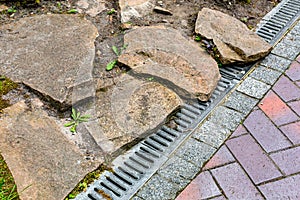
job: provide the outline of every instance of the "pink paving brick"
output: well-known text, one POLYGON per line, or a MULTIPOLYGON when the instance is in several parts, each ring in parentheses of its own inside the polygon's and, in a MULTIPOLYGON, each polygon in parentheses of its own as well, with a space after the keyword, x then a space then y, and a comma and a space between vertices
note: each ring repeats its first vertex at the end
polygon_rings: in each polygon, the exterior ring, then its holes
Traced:
POLYGON ((300 81, 296 81, 296 86, 297 84, 299 88, 300 86, 300 81))
POLYGON ((294 148, 274 153, 270 155, 273 160, 277 165, 285 174, 286 175, 288 175, 300 172, 300 147, 296 147, 294 148))
POLYGON ((276 83, 273 87, 272 89, 286 102, 300 98, 300 88, 294 84, 291 80, 284 76, 282 76, 276 83))
POLYGON ((286 75, 293 81, 295 81, 300 80, 300 63, 295 61, 293 62, 292 63, 290 67, 286 72, 286 75))
POLYGON ((212 177, 208 171, 207 171, 200 173, 183 191, 176 199, 177 200, 179 200, 202 199, 208 198, 216 196, 221 195, 221 193, 217 186, 212 177))
POLYGON ((281 131, 294 143, 292 144, 300 144, 300 122, 297 122, 293 123, 280 127, 281 131))
POLYGON ((226 164, 232 162, 236 161, 235 160, 231 153, 230 153, 228 149, 224 144, 217 152, 209 161, 204 167, 203 170, 211 169, 212 168, 226 164))
MULTIPOLYGON (((225 200, 227 199, 223 196, 220 196, 212 198, 209 200, 225 200)), ((190 200, 190 199, 189 198, 189 200, 190 200)))
POLYGON ((262 149, 250 135, 245 135, 237 138, 231 139, 226 142, 227 146, 246 171, 250 177, 256 184, 272 179, 276 178, 281 176, 281 174, 268 156, 264 153, 262 149))
POLYGON ((244 122, 245 127, 247 128, 252 135, 260 144, 264 149, 267 152, 275 151, 281 149, 286 148, 292 145, 288 140, 266 116, 261 110, 254 110, 248 117, 244 122))
POLYGON ((245 129, 243 125, 239 125, 238 127, 233 133, 230 138, 237 137, 242 135, 248 133, 246 129, 245 129))
POLYGON ((285 200, 286 199, 295 200, 299 200, 300 198, 300 188, 299 190, 300 182, 300 175, 296 175, 281 180, 269 183, 265 185, 259 186, 260 191, 261 191, 266 198, 267 199, 285 200))
POLYGON ((227 198, 232 199, 263 199, 259 192, 253 184, 246 174, 242 169, 237 163, 233 163, 222 167, 217 168, 212 170, 212 173, 215 178, 224 192, 227 198))
POLYGON ((300 64, 300 54, 296 59, 300 64))
POLYGON ((300 117, 300 99, 299 101, 295 101, 288 104, 300 117))
POLYGON ((277 126, 293 122, 297 120, 298 120, 298 118, 296 114, 276 95, 273 91, 270 91, 261 102, 259 105, 259 106, 263 111, 277 126))

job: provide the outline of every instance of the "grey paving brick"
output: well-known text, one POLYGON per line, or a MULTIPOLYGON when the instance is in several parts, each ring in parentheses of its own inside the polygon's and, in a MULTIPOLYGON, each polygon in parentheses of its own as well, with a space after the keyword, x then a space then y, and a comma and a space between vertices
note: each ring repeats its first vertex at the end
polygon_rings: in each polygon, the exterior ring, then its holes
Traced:
POLYGON ((154 175, 144 186, 137 194, 138 197, 149 200, 164 200, 175 199, 176 195, 176 194, 179 189, 178 185, 175 184, 168 181, 162 177, 158 175, 154 175))
POLYGON ((291 60, 294 60, 298 54, 299 52, 299 47, 291 46, 285 43, 281 42, 279 43, 278 43, 272 51, 271 53, 275 54, 276 55, 281 56, 285 58, 287 58, 291 60))
POLYGON ((275 55, 273 54, 269 54, 261 63, 261 65, 263 65, 269 68, 271 68, 277 70, 281 72, 283 72, 288 68, 291 63, 291 60, 286 59, 275 55))
POLYGON ((176 151, 176 155, 194 164, 198 167, 202 167, 205 162, 213 155, 216 150, 216 149, 209 145, 202 142, 198 142, 198 141, 192 138, 190 138, 187 142, 176 151))
POLYGON ((212 122, 209 120, 207 120, 195 130, 192 136, 193 137, 210 145, 217 148, 223 143, 230 134, 231 133, 230 130, 226 128, 221 125, 222 122, 216 123, 212 122))
POLYGON ((183 159, 176 156, 175 156, 170 159, 162 166, 158 172, 158 174, 174 183, 175 183, 179 185, 180 189, 182 189, 191 181, 188 181, 192 179, 196 176, 200 169, 195 165, 183 159))
POLYGON ((243 113, 247 115, 253 108, 258 102, 258 100, 243 94, 237 91, 234 91, 229 97, 226 101, 224 105, 227 107, 234 109, 243 113))
POLYGON ((299 34, 294 34, 293 32, 288 34, 287 34, 282 41, 284 43, 291 46, 298 47, 299 49, 300 43, 300 34, 298 35, 299 34))
POLYGON ((259 99, 261 99, 270 88, 270 86, 265 83, 256 80, 251 77, 247 77, 237 89, 239 91, 252 97, 259 99))
POLYGON ((210 116, 209 120, 214 123, 217 124, 221 122, 224 127, 232 131, 234 131, 240 123, 244 118, 244 114, 241 113, 233 110, 229 108, 227 108, 223 106, 219 106, 214 110, 212 115, 210 116))
POLYGON ((136 196, 132 198, 130 199, 132 200, 144 200, 141 198, 136 196))
POLYGON ((256 79, 257 80, 259 80, 270 85, 273 85, 280 76, 282 73, 279 72, 267 67, 261 66, 260 66, 254 70, 253 73, 251 73, 250 77, 252 77, 256 79))

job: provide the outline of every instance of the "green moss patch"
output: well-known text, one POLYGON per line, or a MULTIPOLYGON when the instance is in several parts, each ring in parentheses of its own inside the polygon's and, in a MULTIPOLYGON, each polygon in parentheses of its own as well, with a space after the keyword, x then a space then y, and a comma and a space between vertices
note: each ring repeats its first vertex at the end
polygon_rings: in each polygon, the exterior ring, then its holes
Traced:
POLYGON ((2 97, 2 96, 6 94, 10 91, 18 87, 18 84, 15 83, 9 79, 5 77, 0 75, 0 111, 9 106, 10 106, 9 102, 7 100, 3 100, 2 97))

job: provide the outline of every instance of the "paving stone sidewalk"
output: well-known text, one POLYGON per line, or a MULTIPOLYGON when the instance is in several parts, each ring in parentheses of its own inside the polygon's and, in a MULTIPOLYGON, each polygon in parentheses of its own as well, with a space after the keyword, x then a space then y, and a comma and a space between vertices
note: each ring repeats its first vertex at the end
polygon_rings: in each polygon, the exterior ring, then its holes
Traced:
POLYGON ((216 153, 204 166, 200 174, 177 196, 177 200, 216 199, 300 199, 300 87, 300 47, 299 43, 300 33, 300 23, 298 23, 286 37, 276 46, 272 52, 250 75, 236 90, 223 105, 246 114, 252 99, 252 104, 256 105, 245 119, 237 128, 226 142, 220 147, 216 153), (240 102, 244 99, 248 99, 248 103, 240 102), (233 100, 237 99, 241 100, 238 103, 233 100), (248 104, 248 108, 244 107, 248 104))

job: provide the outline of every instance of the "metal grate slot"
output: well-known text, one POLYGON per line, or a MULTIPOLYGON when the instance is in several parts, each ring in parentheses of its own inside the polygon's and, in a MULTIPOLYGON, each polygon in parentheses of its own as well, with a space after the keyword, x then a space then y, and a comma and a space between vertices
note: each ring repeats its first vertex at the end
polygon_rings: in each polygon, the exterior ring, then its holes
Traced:
POLYGON ((190 124, 193 122, 193 119, 187 116, 180 112, 178 112, 177 114, 176 112, 176 116, 187 123, 190 124))
POLYGON ((164 126, 163 125, 162 130, 166 132, 174 137, 178 138, 180 135, 180 133, 175 130, 170 128, 166 126, 164 126))
POLYGON ((105 199, 101 197, 103 196, 97 195, 97 197, 93 196, 93 194, 88 194, 88 198, 92 200, 100 200, 105 199))
POLYGON ((140 168, 142 167, 137 166, 134 162, 128 159, 128 161, 127 159, 124 163, 125 165, 126 166, 136 172, 140 174, 140 175, 144 174, 143 169, 140 168))
POLYGON ((188 128, 189 124, 180 119, 175 119, 175 122, 180 126, 181 126, 182 131, 183 131, 188 128))
POLYGON ((174 139, 169 136, 171 135, 161 130, 160 130, 155 134, 157 135, 165 140, 167 140, 169 142, 174 142, 174 139))
POLYGON ((193 112, 193 110, 189 110, 187 106, 185 105, 181 110, 182 114, 186 115, 187 116, 192 119, 197 119, 197 115, 200 115, 198 114, 193 112))
POLYGON ((155 152, 151 149, 146 149, 146 145, 145 147, 141 147, 140 149, 142 154, 143 152, 145 155, 149 155, 155 158, 160 158, 160 155, 155 152))
POLYGON ((159 138, 155 135, 151 136, 148 138, 152 140, 157 143, 158 143, 158 144, 163 146, 166 147, 171 146, 166 142, 159 139, 161 138, 159 138))
POLYGON ((121 185, 124 183, 117 183, 120 182, 115 179, 113 174, 111 174, 109 178, 108 176, 106 180, 110 182, 112 184, 119 188, 120 190, 127 191, 127 189, 121 185))
POLYGON ((122 173, 116 172, 115 171, 114 176, 124 183, 125 184, 131 186, 134 184, 131 182, 133 182, 132 179, 122 175, 122 173))
POLYGON ((163 152, 163 149, 161 148, 157 145, 151 141, 150 140, 146 140, 145 142, 144 140, 144 144, 149 147, 153 149, 157 150, 161 152, 163 152))
POLYGON ((139 165, 146 169, 149 169, 151 167, 148 165, 146 165, 139 161, 139 160, 132 157, 129 157, 130 160, 139 165))
MULTIPOLYGON (((121 197, 121 194, 118 192, 117 192, 119 189, 113 185, 108 182, 103 183, 102 181, 100 184, 103 188, 104 188, 108 190, 109 190, 109 191, 111 195, 111 196, 116 195, 117 197, 121 197)), ((95 188, 95 191, 97 192, 100 190, 97 188, 95 188)))
POLYGON ((139 180, 139 177, 135 171, 133 171, 129 168, 125 166, 121 166, 123 167, 118 167, 119 170, 123 172, 123 173, 136 180, 139 180))
POLYGON ((142 154, 138 152, 135 152, 136 156, 137 156, 146 161, 146 162, 153 163, 154 163, 154 160, 150 159, 150 158, 145 156, 142 154))

